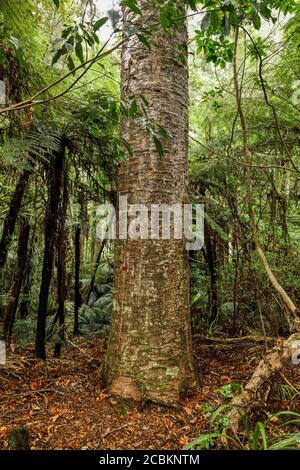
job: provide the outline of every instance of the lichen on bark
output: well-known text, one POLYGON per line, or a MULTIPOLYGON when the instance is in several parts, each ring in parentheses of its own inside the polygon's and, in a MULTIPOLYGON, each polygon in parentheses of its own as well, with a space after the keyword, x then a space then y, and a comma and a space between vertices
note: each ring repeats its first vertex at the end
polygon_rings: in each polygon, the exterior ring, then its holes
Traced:
MULTIPOLYGON (((107 351, 102 370, 104 378, 111 392, 138 400, 149 400, 169 404, 177 403, 182 392, 196 383, 193 365, 189 301, 189 264, 184 240, 127 240, 116 240, 114 288, 113 286, 113 311, 107 351)), ((131 146, 132 154, 121 164, 118 181, 118 195, 128 196, 128 204, 143 204, 149 209, 152 204, 183 204, 188 202, 187 190, 188 146, 188 77, 187 62, 178 61, 178 46, 187 53, 187 30, 183 24, 168 35, 159 27, 151 39, 152 47, 150 51, 133 35, 124 46, 122 56, 122 99, 125 103, 133 95, 143 95, 150 104, 147 110, 148 117, 171 134, 172 140, 163 139, 164 154, 161 158, 157 152, 153 138, 140 123, 132 119, 123 119, 121 125, 121 135, 131 146)), ((153 13, 153 1, 141 1, 144 16, 153 13)), ((154 14, 150 20, 157 24, 158 18, 154 14)))

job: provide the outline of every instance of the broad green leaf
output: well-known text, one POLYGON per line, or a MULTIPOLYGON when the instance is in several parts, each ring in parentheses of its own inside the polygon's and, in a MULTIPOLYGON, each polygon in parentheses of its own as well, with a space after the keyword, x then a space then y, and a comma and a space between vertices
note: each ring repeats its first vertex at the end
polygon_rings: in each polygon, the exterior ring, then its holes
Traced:
POLYGON ((162 158, 164 154, 164 151, 163 146, 160 139, 157 136, 153 135, 153 139, 156 147, 156 149, 160 157, 162 158))
POLYGON ((74 70, 75 68, 75 64, 71 56, 69 55, 67 64, 68 64, 69 71, 70 70, 74 70))
POLYGON ((82 63, 84 62, 83 49, 81 42, 77 42, 75 48, 75 52, 77 57, 80 61, 82 63))
POLYGON ((147 108, 148 106, 149 108, 149 102, 146 97, 142 94, 141 93, 140 97, 142 101, 143 101, 147 108))
POLYGON ((128 152, 130 156, 134 155, 132 154, 132 150, 130 145, 126 139, 122 139, 122 143, 128 152))
POLYGON ((160 12, 160 22, 165 31, 169 29, 172 24, 168 16, 166 11, 162 9, 160 12))
POLYGON ((93 29, 95 32, 99 30, 108 20, 108 17, 104 17, 96 21, 93 25, 93 29))
POLYGON ((125 7, 126 6, 132 11, 137 14, 142 15, 142 11, 141 10, 138 6, 136 0, 122 0, 121 4, 122 3, 125 7))
POLYGON ((270 20, 272 16, 272 12, 265 3, 261 3, 260 8, 260 13, 263 18, 269 21, 270 20))
POLYGON ((141 43, 149 50, 151 50, 151 45, 148 40, 144 35, 138 34, 137 35, 137 36, 141 43))
POLYGON ((58 62, 58 61, 61 57, 67 53, 66 49, 64 47, 60 49, 59 49, 54 56, 52 60, 52 65, 53 65, 58 62))
POLYGON ((210 14, 210 25, 213 30, 213 31, 217 32, 220 22, 220 20, 218 12, 214 11, 213 10, 210 14))
POLYGON ((193 11, 197 11, 196 0, 188 0, 188 4, 189 6, 193 11))
POLYGON ((172 137, 168 131, 161 126, 158 126, 158 131, 161 136, 167 139, 171 139, 172 137))
POLYGON ((129 115, 134 118, 136 115, 138 111, 138 109, 137 104, 135 99, 134 99, 131 104, 129 110, 129 115))
POLYGON ((259 15, 257 14, 256 14, 253 19, 253 24, 255 28, 255 29, 259 30, 261 26, 261 20, 259 15))

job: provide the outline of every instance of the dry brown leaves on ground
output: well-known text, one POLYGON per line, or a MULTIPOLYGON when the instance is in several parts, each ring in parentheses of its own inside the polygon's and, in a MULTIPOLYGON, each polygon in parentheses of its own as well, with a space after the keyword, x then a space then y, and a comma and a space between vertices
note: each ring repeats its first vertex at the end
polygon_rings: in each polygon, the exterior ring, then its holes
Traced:
MULTIPOLYGON (((58 359, 49 358, 46 362, 34 359, 32 347, 17 347, 8 354, 8 363, 0 368, 0 449, 7 449, 7 435, 12 428, 25 426, 29 432, 31 449, 38 449, 180 449, 193 438, 208 430, 208 419, 203 408, 203 403, 209 403, 218 407, 224 400, 216 390, 226 383, 237 383, 244 384, 249 378, 263 351, 263 346, 243 345, 223 348, 222 345, 211 347, 197 341, 195 349, 195 360, 202 377, 202 389, 196 394, 185 398, 178 409, 165 408, 155 405, 149 405, 143 408, 123 402, 109 396, 99 382, 97 368, 103 358, 104 346, 102 339, 90 341, 78 339, 63 352, 63 356, 58 359)), ((272 411, 291 408, 291 404, 282 400, 271 403, 272 411)), ((289 373, 289 379, 295 383, 300 379, 292 369, 289 373)))

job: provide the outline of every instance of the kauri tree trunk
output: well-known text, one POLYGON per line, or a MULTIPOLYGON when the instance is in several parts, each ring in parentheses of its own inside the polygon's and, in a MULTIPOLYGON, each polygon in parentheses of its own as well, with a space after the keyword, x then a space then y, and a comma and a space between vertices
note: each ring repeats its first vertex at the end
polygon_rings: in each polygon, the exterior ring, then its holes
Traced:
MULTIPOLYGON (((189 302, 189 263, 184 240, 127 240, 116 240, 115 269, 112 320, 107 350, 102 369, 103 376, 111 393, 139 401, 151 401, 164 404, 176 404, 186 389, 195 386, 195 377, 193 368, 189 302)), ((168 37, 160 28, 153 34, 151 51, 144 47, 134 35, 124 46, 122 57, 122 98, 125 102, 132 95, 143 95, 151 103, 147 110, 148 117, 169 132, 174 139, 163 140, 164 152, 163 158, 158 155, 152 138, 140 122, 124 119, 121 125, 121 133, 131 146, 132 153, 120 167, 118 182, 118 196, 128 196, 128 204, 145 204, 149 210, 151 204, 187 203, 188 131, 188 77, 187 60, 183 63, 177 59, 179 50, 187 52, 187 32, 185 26, 180 26, 168 37)), ((139 1, 145 17, 152 15, 152 23, 159 23, 153 1, 139 1)))

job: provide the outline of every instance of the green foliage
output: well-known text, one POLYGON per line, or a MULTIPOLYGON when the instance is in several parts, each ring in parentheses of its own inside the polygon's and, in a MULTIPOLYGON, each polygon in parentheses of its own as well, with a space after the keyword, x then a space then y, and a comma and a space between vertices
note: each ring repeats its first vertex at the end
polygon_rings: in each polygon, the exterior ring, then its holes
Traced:
POLYGON ((227 415, 227 411, 231 408, 223 405, 213 413, 210 421, 210 425, 212 432, 205 434, 199 436, 188 444, 184 449, 206 450, 216 448, 221 440, 225 440, 230 448, 255 451, 260 450, 299 450, 300 436, 299 428, 300 422, 300 414, 292 411, 283 411, 270 415, 264 422, 258 421, 252 425, 249 419, 244 413, 240 413, 242 429, 238 436, 233 436, 225 433, 224 428, 230 427, 231 422, 227 415))
POLYGON ((124 6, 127 6, 130 10, 139 15, 142 15, 142 12, 138 5, 137 0, 121 0, 121 4, 124 6))
POLYGON ((33 343, 35 338, 36 326, 36 321, 32 319, 26 319, 24 320, 16 320, 14 324, 13 332, 16 337, 17 342, 20 344, 26 344, 33 343))
POLYGON ((88 46, 92 49, 94 45, 99 45, 100 41, 97 33, 102 26, 106 23, 108 19, 106 16, 93 22, 83 23, 74 21, 72 25, 65 26, 61 34, 61 38, 57 38, 55 41, 55 46, 59 45, 59 47, 52 59, 52 66, 62 58, 66 58, 69 69, 72 70, 75 68, 75 62, 76 58, 81 64, 88 58, 84 56, 84 51, 83 46, 88 46))
POLYGON ((128 407, 126 405, 122 404, 120 404, 118 408, 119 414, 124 417, 124 415, 125 417, 128 411, 128 407))
POLYGON ((203 52, 207 62, 213 62, 217 66, 224 68, 227 62, 232 62, 233 54, 233 46, 232 42, 227 39, 221 34, 218 39, 214 39, 211 35, 211 30, 205 31, 196 30, 195 35, 196 43, 198 52, 203 52))
POLYGON ((233 398, 236 393, 240 393, 242 388, 240 384, 233 383, 229 383, 220 387, 217 391, 217 392, 225 398, 229 399, 233 398))
POLYGON ((33 130, 23 137, 7 139, 2 144, 0 140, 0 153, 3 163, 13 168, 28 168, 36 162, 38 161, 43 162, 47 162, 52 153, 61 149, 62 137, 51 129, 44 127, 38 130, 33 130), (29 157, 24 158, 24 154, 29 157))
MULTIPOLYGON (((15 336, 17 343, 22 345, 34 343, 35 339, 36 331, 36 318, 29 318, 27 319, 19 319, 15 321, 13 329, 13 333, 15 336)), ((46 330, 46 343, 52 342, 53 338, 58 337, 58 329, 59 331, 58 325, 53 323, 53 317, 48 317, 48 320, 46 330)))
POLYGON ((96 300, 91 299, 90 305, 83 305, 80 310, 79 320, 80 324, 80 330, 83 335, 90 336, 96 334, 101 330, 105 333, 107 333, 109 328, 112 308, 112 300, 111 285, 102 285, 100 291, 98 288, 98 292, 100 292, 100 297, 96 300))

